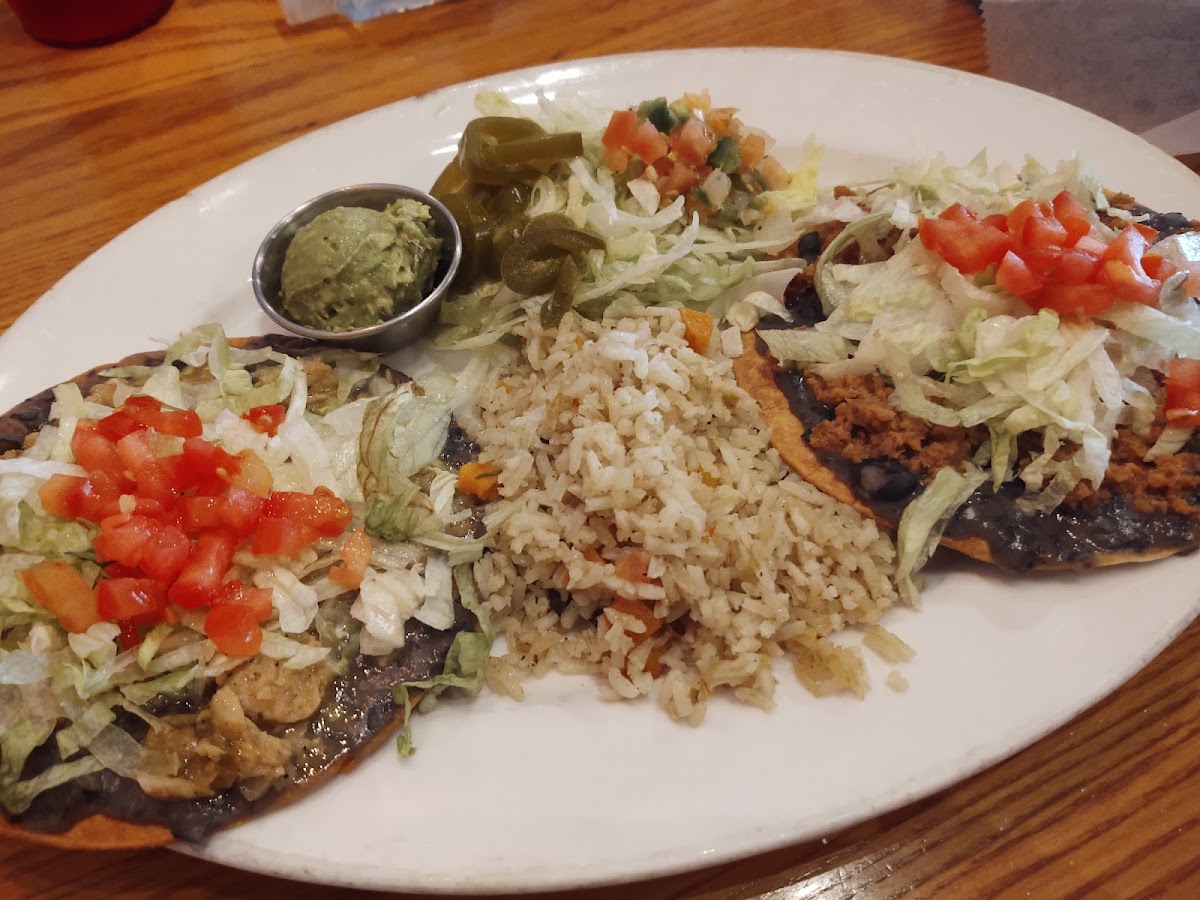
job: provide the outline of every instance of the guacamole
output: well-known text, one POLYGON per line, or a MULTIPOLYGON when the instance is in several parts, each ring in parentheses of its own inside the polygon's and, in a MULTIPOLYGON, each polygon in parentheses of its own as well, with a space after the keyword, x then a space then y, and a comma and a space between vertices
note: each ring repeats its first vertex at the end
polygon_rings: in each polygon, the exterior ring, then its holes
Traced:
POLYGON ((297 231, 286 251, 281 274, 284 312, 296 323, 316 329, 336 332, 373 325, 397 316, 420 301, 429 288, 442 245, 428 206, 413 199, 398 199, 382 211, 359 207, 339 207, 322 213, 297 231))

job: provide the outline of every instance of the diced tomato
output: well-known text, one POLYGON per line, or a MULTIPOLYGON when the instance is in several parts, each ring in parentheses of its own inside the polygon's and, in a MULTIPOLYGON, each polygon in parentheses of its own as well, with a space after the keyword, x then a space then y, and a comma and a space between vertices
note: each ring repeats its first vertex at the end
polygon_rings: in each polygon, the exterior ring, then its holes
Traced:
POLYGON ((227 603, 214 606, 207 613, 204 623, 204 632, 214 643, 219 651, 229 656, 249 656, 258 653, 261 648, 262 638, 262 629, 256 618, 255 610, 250 607, 235 603, 227 603))
POLYGON ((604 147, 615 150, 628 148, 636 133, 639 123, 637 113, 633 108, 618 110, 613 113, 602 137, 602 143, 604 147))
POLYGON ((225 490, 238 470, 238 461, 226 451, 214 444, 199 438, 186 438, 177 463, 179 486, 184 490, 192 490, 201 495, 209 496, 218 494, 225 490))
POLYGON ((119 563, 113 562, 105 565, 104 570, 105 575, 110 578, 142 578, 147 577, 145 572, 141 567, 135 566, 129 566, 119 563))
POLYGON ((146 546, 164 526, 154 520, 141 516, 134 515, 126 516, 117 515, 101 521, 101 532, 94 540, 97 560, 101 562, 114 561, 127 566, 140 566, 146 546))
POLYGON ((1116 299, 1112 292, 1104 286, 1092 283, 1084 284, 1066 284, 1050 283, 1045 285, 1031 301, 1036 308, 1047 308, 1064 315, 1083 315, 1094 316, 1110 308, 1116 299))
POLYGON ((1157 280, 1165 280, 1178 271, 1178 267, 1173 263, 1160 255, 1152 253, 1146 253, 1141 260, 1143 269, 1148 276, 1157 280))
POLYGON ((114 412, 95 424, 99 433, 113 441, 117 441, 131 434, 151 429, 161 434, 183 437, 198 437, 202 432, 202 424, 197 413, 191 410, 164 410, 158 400, 150 396, 138 395, 129 398, 114 412))
POLYGON ((1151 306, 1156 306, 1159 298, 1160 285, 1143 271, 1140 262, 1131 264, 1113 259, 1101 262, 1097 278, 1098 282, 1108 287, 1115 296, 1126 301, 1140 303, 1151 306))
POLYGON ((72 436, 71 446, 76 462, 91 474, 101 472, 115 479, 123 478, 125 465, 117 451, 115 442, 100 434, 92 422, 79 422, 72 436))
POLYGON ((138 625, 151 625, 161 620, 167 597, 167 585, 160 581, 143 578, 109 578, 100 580, 97 587, 98 601, 98 612, 103 619, 119 622, 128 622, 138 625))
POLYGON ((81 488, 79 517, 97 523, 117 512, 117 505, 123 493, 122 484, 116 479, 101 471, 90 473, 81 488))
POLYGON ((218 512, 223 525, 242 538, 253 533, 262 516, 266 503, 265 499, 249 491, 232 485, 227 492, 221 496, 218 512))
POLYGON ((1098 255, 1083 249, 1074 248, 1063 251, 1050 273, 1055 281, 1062 283, 1075 284, 1080 284, 1093 280, 1100 267, 1100 260, 1098 255))
POLYGON ((136 471, 135 478, 136 489, 138 497, 159 502, 167 509, 174 504, 181 492, 177 467, 171 457, 156 458, 142 464, 136 471))
POLYGON ((187 495, 179 500, 178 507, 180 514, 180 526, 185 533, 196 536, 205 531, 219 529, 222 525, 218 509, 220 501, 214 496, 187 495))
POLYGON ((362 529, 356 529, 346 538, 339 555, 341 561, 329 569, 329 577, 336 583, 348 588, 355 588, 359 587, 366 572, 372 555, 372 545, 370 539, 362 529))
POLYGON ((186 562, 179 574, 168 590, 168 600, 185 608, 195 608, 211 603, 219 592, 225 574, 229 569, 236 545, 236 538, 231 533, 216 531, 201 534, 193 545, 186 562))
POLYGON ((333 538, 344 532, 352 517, 351 509, 328 488, 320 486, 311 494, 288 491, 271 492, 262 515, 266 518, 284 518, 305 524, 317 530, 320 535, 333 538))
POLYGON ((1058 219, 1051 215, 1039 215, 1028 219, 1021 237, 1024 244, 1031 248, 1053 248, 1060 251, 1067 242, 1067 230, 1058 219))
MULTIPOLYGON (((193 411, 164 410, 154 398, 134 397, 100 423, 79 422, 71 445, 87 477, 56 475, 38 489, 42 503, 49 513, 96 522, 101 528, 92 542, 97 561, 105 565, 102 585, 94 589, 68 565, 31 567, 24 577, 32 593, 71 630, 83 630, 103 617, 121 623, 122 646, 136 646, 141 638, 138 628, 161 620, 178 621, 178 607, 193 608, 220 606, 223 610, 208 617, 206 628, 227 653, 255 653, 262 639, 259 623, 273 615, 273 592, 228 580, 235 551, 248 540, 253 553, 294 557, 320 538, 342 535, 352 518, 350 508, 330 490, 272 492, 273 476, 264 459, 247 449, 236 457, 201 437, 202 426, 193 411)), ((371 541, 360 529, 345 541, 341 561, 330 573, 348 586, 359 585, 371 558, 371 541)), ((274 433, 286 412, 281 404, 254 409, 249 417, 253 426, 274 433)))
POLYGON ((119 642, 123 650, 130 650, 136 647, 143 641, 137 625, 131 622, 120 623, 121 629, 118 636, 119 642))
POLYGON ((701 172, 679 162, 671 162, 667 168, 666 173, 660 176, 656 183, 661 196, 665 198, 673 198, 684 194, 700 183, 704 176, 701 172))
POLYGON ((1124 228, 1112 242, 1108 244, 1100 259, 1105 262, 1112 260, 1123 262, 1131 265, 1138 264, 1156 233, 1136 224, 1130 224, 1124 228), (1150 231, 1150 237, 1146 235, 1146 230, 1150 231))
POLYGON ((1067 235, 1065 247, 1073 247, 1082 238, 1090 233, 1092 227, 1087 208, 1068 191, 1064 190, 1053 198, 1052 205, 1053 213, 1063 225, 1067 235))
POLYGON ((99 511, 103 514, 98 518, 100 522, 116 516, 125 517, 132 515, 138 515, 160 522, 164 522, 170 517, 164 504, 157 500, 126 494, 121 495, 105 504, 99 511))
POLYGON ((638 126, 637 130, 629 142, 625 145, 628 150, 640 157, 647 165, 652 164, 667 154, 668 150, 668 140, 650 121, 644 121, 638 126))
POLYGON ((264 517, 258 524, 251 547, 252 553, 256 555, 276 555, 288 557, 294 556, 308 547, 321 536, 315 527, 293 519, 264 517))
POLYGON ((764 136, 757 133, 751 132, 742 136, 738 143, 738 147, 742 165, 751 170, 755 169, 762 161, 766 153, 766 141, 764 136))
POLYGON ((605 147, 603 150, 603 158, 606 165, 615 173, 620 174, 625 172, 632 158, 632 154, 628 150, 609 148, 605 147))
POLYGON ((154 425, 154 430, 161 434, 185 438, 201 437, 203 431, 203 425, 198 414, 192 410, 162 410, 154 425))
POLYGON ((1168 366, 1166 381, 1165 415, 1170 424, 1193 427, 1200 426, 1200 360, 1176 358, 1168 366))
POLYGON ((1062 191, 1050 202, 1025 199, 1004 217, 990 216, 981 221, 958 203, 948 208, 935 219, 925 218, 918 224, 922 244, 967 275, 980 272, 997 262, 996 284, 1038 308, 1048 308, 1065 315, 1096 315, 1121 300, 1156 306, 1164 279, 1170 275, 1171 264, 1146 251, 1158 233, 1138 223, 1129 224, 1109 245, 1092 235, 1092 215, 1070 192, 1062 191))
POLYGON ((774 156, 766 156, 759 165, 754 172, 764 190, 780 190, 787 187, 791 180, 791 174, 774 156))
POLYGON ((1017 205, 1007 216, 1008 233, 1017 243, 1034 247, 1042 247, 1053 246, 1061 248, 1066 240, 1066 229, 1054 215, 1050 203, 1039 203, 1031 199, 1026 199, 1017 205))
POLYGON ((1028 297, 1034 294, 1043 287, 1043 279, 1033 272, 1024 260, 1014 252, 1008 251, 1001 260, 996 272, 996 284, 1004 290, 1019 297, 1028 297))
POLYGON ((98 610, 96 593, 79 572, 68 563, 61 561, 43 560, 19 572, 20 576, 34 601, 49 610, 66 630, 72 633, 81 633, 101 620, 98 610))
POLYGON ((252 610, 256 622, 260 623, 270 618, 274 613, 273 591, 268 588, 255 588, 238 581, 226 581, 213 605, 234 604, 244 606, 252 610))
POLYGON ((703 165, 717 145, 717 139, 710 128, 700 117, 692 116, 670 137, 670 149, 676 153, 680 161, 687 163, 695 167, 703 165))
POLYGON ((264 499, 270 495, 272 489, 275 485, 275 480, 262 457, 252 450, 244 450, 235 457, 237 464, 237 469, 229 483, 264 499))
POLYGON ((80 516, 83 506, 83 490, 86 479, 82 477, 55 473, 38 488, 38 497, 44 509, 50 514, 74 520, 80 516))
POLYGON ((150 436, 145 430, 132 432, 119 439, 116 444, 117 451, 125 467, 126 471, 132 474, 136 473, 140 467, 157 459, 150 436))
POLYGON ((242 416, 256 431, 271 436, 275 436, 286 415, 286 407, 282 404, 272 404, 252 408, 242 416))
POLYGON ((1162 282, 1181 272, 1188 273, 1183 283, 1183 290, 1191 297, 1200 297, 1200 262, 1191 262, 1177 263, 1169 260, 1153 252, 1147 252, 1141 259, 1143 270, 1150 278, 1162 282))
POLYGON ((105 437, 115 442, 129 435, 149 428, 151 418, 156 417, 161 408, 157 401, 148 397, 136 396, 130 398, 120 407, 108 416, 96 423, 97 430, 105 437))
POLYGON ((1057 267, 1064 251, 1060 248, 1051 246, 1039 248, 1025 246, 1009 252, 1015 256, 1034 274, 1040 277, 1049 276, 1057 267))
POLYGON ((1040 215, 1041 211, 1035 201, 1031 199, 1026 199, 1017 204, 1007 215, 1007 231, 1015 240, 1022 240, 1024 233, 1025 225, 1029 219, 1040 215))
POLYGON ((181 572, 190 555, 191 543, 182 530, 172 524, 162 524, 143 548, 141 566, 150 577, 169 583, 181 572))
POLYGON ((979 222, 960 204, 953 204, 937 218, 922 218, 919 224, 919 235, 923 245, 928 249, 937 253, 948 263, 965 274, 975 274, 1002 260, 1005 253, 1014 248, 1013 240, 999 228, 979 222))

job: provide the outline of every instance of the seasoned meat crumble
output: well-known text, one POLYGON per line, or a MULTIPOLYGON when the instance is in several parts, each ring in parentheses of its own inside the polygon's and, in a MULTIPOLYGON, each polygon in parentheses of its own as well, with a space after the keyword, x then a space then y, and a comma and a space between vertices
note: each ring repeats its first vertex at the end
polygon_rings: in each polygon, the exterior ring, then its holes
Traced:
MULTIPOLYGON (((829 379, 808 370, 803 375, 814 399, 830 411, 830 418, 813 426, 808 439, 814 451, 852 464, 875 459, 894 460, 926 483, 940 468, 963 466, 989 437, 984 425, 967 428, 936 425, 896 409, 891 402, 892 387, 877 373, 829 379)), ((1137 511, 1150 514, 1172 513, 1200 520, 1200 454, 1184 450, 1147 463, 1143 460, 1166 424, 1161 415, 1146 435, 1139 435, 1131 427, 1119 427, 1103 483, 1098 489, 1086 481, 1079 483, 1063 502, 1068 508, 1089 509, 1114 496, 1124 496, 1137 511)), ((1041 447, 1025 446, 1017 467, 1022 468, 1041 447)), ((1060 452, 1070 454, 1074 448, 1065 446, 1060 452)))

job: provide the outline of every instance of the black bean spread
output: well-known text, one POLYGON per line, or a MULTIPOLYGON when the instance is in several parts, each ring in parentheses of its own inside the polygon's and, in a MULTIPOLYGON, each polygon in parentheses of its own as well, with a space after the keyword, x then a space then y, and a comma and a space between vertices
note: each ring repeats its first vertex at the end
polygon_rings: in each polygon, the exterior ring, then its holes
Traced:
MULTIPOLYGON (((408 623, 406 645, 386 658, 370 659, 355 654, 345 674, 333 678, 315 715, 299 724, 269 726, 263 729, 299 748, 287 765, 283 777, 263 789, 248 792, 239 784, 208 797, 159 799, 147 795, 136 781, 107 770, 83 776, 38 795, 27 811, 12 820, 23 827, 42 832, 59 832, 96 813, 132 823, 165 825, 180 840, 199 841, 226 825, 279 804, 341 768, 360 750, 394 725, 399 711, 392 695, 396 684, 430 678, 442 672, 447 653, 456 633, 473 625, 473 618, 459 606, 459 620, 451 631, 435 631, 414 620, 408 623)), ((53 739, 40 746, 28 760, 22 777, 29 778, 59 761, 53 739)), ((116 723, 140 740, 144 737, 148 726, 140 719, 125 712, 116 723)), ((184 701, 157 712, 196 713, 208 698, 199 701, 184 701)))

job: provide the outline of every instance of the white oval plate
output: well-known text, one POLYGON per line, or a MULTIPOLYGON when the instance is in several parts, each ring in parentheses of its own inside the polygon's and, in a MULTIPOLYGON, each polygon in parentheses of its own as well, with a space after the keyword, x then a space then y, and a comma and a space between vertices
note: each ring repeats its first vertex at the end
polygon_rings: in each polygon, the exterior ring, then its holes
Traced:
MULTIPOLYGON (((471 703, 449 702, 415 723, 419 752, 407 761, 386 749, 304 801, 185 850, 222 863, 298 879, 360 887, 439 891, 498 891, 580 886, 672 873, 819 836, 929 794, 1021 749, 1106 695, 1151 660, 1198 612, 1198 560, 1178 558, 1142 567, 1017 579, 981 566, 941 562, 932 568, 921 612, 898 611, 885 622, 918 651, 902 670, 911 687, 899 695, 883 686, 887 668, 868 659, 873 688, 865 700, 810 697, 782 667, 776 707, 770 714, 717 700, 699 729, 673 723, 652 703, 606 704, 587 679, 555 677, 531 685, 524 704, 486 695, 471 703)), ((294 141, 209 182, 129 229, 67 275, 0 339, 0 410, 87 367, 145 348, 202 322, 221 321, 232 335, 270 331, 249 290, 248 273, 257 242, 283 213, 319 192, 351 183, 382 181, 428 186, 451 155, 479 88, 494 88, 527 105, 537 89, 578 95, 601 107, 623 107, 646 98, 709 88, 717 104, 741 107, 743 119, 774 134, 782 160, 795 164, 810 133, 823 144, 822 183, 889 172, 893 165, 941 153, 962 164, 986 146, 992 161, 1021 161, 1028 152, 1048 164, 1081 151, 1106 183, 1158 209, 1200 214, 1200 180, 1170 157, 1104 120, 1046 97, 981 77, 888 58, 802 50, 740 49, 668 52, 561 63, 457 86, 374 110, 294 141)))

